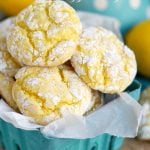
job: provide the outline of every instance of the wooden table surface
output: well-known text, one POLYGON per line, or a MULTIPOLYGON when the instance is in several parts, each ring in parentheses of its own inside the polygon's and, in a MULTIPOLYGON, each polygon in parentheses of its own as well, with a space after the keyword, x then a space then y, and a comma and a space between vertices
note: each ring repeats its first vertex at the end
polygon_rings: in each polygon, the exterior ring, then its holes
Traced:
POLYGON ((147 141, 142 141, 135 139, 126 139, 121 150, 150 150, 150 140, 149 142, 147 141))

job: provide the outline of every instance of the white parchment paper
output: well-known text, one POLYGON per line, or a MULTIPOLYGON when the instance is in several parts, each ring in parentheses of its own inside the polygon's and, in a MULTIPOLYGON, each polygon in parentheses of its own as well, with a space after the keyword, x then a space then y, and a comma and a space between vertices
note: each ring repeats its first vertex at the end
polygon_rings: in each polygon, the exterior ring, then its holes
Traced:
POLYGON ((121 93, 119 98, 118 98, 107 104, 103 106, 98 108, 97 110, 86 116, 83 116, 67 115, 63 118, 56 121, 46 126, 41 126, 36 124, 31 118, 27 117, 15 112, 2 100, 0 100, 0 118, 14 125, 15 127, 27 130, 40 130, 44 135, 49 137, 68 138, 80 139, 91 138, 104 133, 107 133, 121 137, 135 137, 137 134, 137 130, 139 126, 139 122, 141 117, 141 106, 131 97, 126 93, 121 93))
POLYGON ((120 26, 121 24, 119 20, 115 18, 107 16, 100 15, 95 13, 91 13, 83 11, 79 11, 78 14, 82 22, 83 28, 89 27, 92 26, 97 27, 101 26, 109 30, 110 30, 116 34, 120 40, 124 40, 123 39, 120 32, 120 26))

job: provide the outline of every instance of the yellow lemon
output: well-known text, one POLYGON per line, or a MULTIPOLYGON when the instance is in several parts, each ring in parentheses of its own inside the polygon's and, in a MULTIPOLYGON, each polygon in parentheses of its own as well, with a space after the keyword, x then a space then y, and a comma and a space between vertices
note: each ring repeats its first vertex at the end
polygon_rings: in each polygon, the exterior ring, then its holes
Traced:
POLYGON ((139 24, 129 31, 126 36, 126 42, 129 47, 134 50, 137 59, 138 65, 139 74, 140 73, 148 77, 150 77, 150 20, 147 20, 139 24))
POLYGON ((4 11, 6 14, 11 15, 17 15, 21 10, 29 5, 33 0, 0 0, 0 9, 4 11))

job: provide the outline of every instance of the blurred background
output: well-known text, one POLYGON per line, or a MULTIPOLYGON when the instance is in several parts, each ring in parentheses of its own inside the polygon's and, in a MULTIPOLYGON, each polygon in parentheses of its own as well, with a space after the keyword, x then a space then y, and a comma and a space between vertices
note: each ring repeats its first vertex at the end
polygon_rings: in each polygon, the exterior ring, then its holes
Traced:
MULTIPOLYGON (((150 90, 147 89, 150 87, 150 19, 150 0, 71 0, 66 0, 69 4, 73 6, 77 10, 86 11, 102 15, 109 16, 116 18, 118 21, 121 33, 124 41, 135 53, 137 61, 138 67, 138 74, 136 79, 140 81, 142 85, 142 91, 146 89, 146 91, 141 99, 143 106, 145 103, 149 106, 147 109, 146 117, 147 121, 146 124, 141 127, 142 136, 138 139, 126 139, 122 149, 125 150, 150 150, 150 141, 149 143, 150 137, 150 90), (147 133, 148 135, 143 135, 147 133), (146 97, 145 95, 146 92, 146 97)), ((9 16, 14 16, 18 14, 21 10, 29 5, 33 0, 0 0, 0 18, 1 20, 9 16)))

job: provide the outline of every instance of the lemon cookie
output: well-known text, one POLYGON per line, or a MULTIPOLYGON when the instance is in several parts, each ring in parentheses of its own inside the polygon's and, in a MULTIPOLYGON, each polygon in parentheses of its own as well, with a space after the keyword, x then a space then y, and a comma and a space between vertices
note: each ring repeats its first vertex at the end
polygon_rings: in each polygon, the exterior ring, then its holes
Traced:
POLYGON ((9 53, 7 49, 6 40, 7 35, 12 26, 13 18, 8 18, 10 19, 7 19, 2 22, 0 22, 0 72, 1 72, 6 75, 10 76, 14 76, 18 69, 19 69, 19 65, 18 64, 9 53))
POLYGON ((57 66, 65 62, 70 59, 74 52, 82 29, 80 21, 74 9, 65 2, 60 0, 55 1, 37 0, 31 5, 22 11, 16 18, 14 27, 11 31, 8 37, 7 42, 9 51, 14 58, 18 60, 22 64, 33 66, 57 66))
POLYGON ((77 73, 82 79, 85 82, 92 88, 100 91, 104 93, 118 93, 122 91, 131 83, 135 76, 137 71, 136 61, 135 58, 134 53, 119 40, 112 32, 100 27, 100 28, 91 27, 84 30, 81 36, 79 44, 77 51, 72 58, 72 64, 75 69, 77 73))
POLYGON ((12 97, 12 89, 14 82, 13 78, 9 77, 6 76, 1 73, 0 74, 0 94, 8 104, 9 106, 16 110, 18 110, 17 107, 16 103, 15 102, 12 97))
POLYGON ((143 115, 140 123, 140 127, 138 133, 138 138, 141 139, 146 140, 150 140, 150 87, 146 89, 145 89, 142 94, 141 96, 140 103, 140 105, 141 103, 143 108, 143 112, 142 116, 143 115))
POLYGON ((36 122, 43 125, 47 124, 64 116, 69 113, 77 115, 83 115, 93 107, 95 103, 98 99, 98 97, 93 96, 93 91, 77 76, 73 70, 68 67, 60 66, 61 67, 47 68, 29 67, 25 67, 20 70, 19 71, 16 76, 16 81, 13 87, 13 97, 17 104, 20 110, 24 115, 32 117, 36 122))

